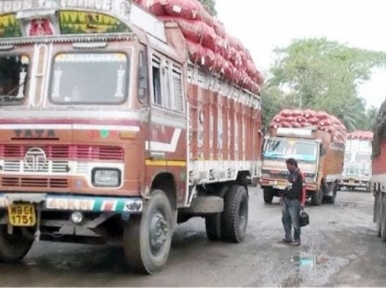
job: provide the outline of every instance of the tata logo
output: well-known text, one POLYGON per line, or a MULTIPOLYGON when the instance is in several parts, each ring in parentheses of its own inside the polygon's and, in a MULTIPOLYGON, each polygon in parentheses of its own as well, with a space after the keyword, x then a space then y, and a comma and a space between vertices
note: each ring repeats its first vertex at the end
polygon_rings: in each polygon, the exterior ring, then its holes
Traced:
POLYGON ((34 148, 30 148, 25 155, 24 159, 24 163, 28 170, 33 171, 39 171, 44 170, 45 167, 47 163, 47 158, 46 154, 43 149, 35 147, 34 148))
POLYGON ((56 138, 55 131, 50 129, 48 130, 34 130, 28 129, 26 130, 14 130, 15 139, 16 138, 24 138, 28 139, 41 138, 51 139, 56 138))

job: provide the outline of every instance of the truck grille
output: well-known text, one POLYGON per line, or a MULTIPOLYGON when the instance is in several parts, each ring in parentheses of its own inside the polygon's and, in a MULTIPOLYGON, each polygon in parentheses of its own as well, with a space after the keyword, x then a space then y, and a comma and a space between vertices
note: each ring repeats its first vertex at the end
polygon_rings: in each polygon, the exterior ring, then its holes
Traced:
POLYGON ((67 179, 55 178, 37 178, 17 177, 2 177, 1 181, 2 187, 18 187, 41 188, 68 188, 68 181, 67 179))
MULTIPOLYGON (((123 161, 124 157, 124 152, 121 147, 103 146, 79 145, 46 145, 42 146, 38 145, 34 146, 28 145, 0 145, 0 159, 6 159, 19 160, 24 159, 25 155, 30 148, 37 147, 43 149, 46 155, 49 160, 59 159, 66 160, 108 160, 123 161)), ((53 165, 62 165, 63 163, 53 161, 53 165)), ((14 162, 13 163, 9 163, 9 165, 19 165, 14 162)))

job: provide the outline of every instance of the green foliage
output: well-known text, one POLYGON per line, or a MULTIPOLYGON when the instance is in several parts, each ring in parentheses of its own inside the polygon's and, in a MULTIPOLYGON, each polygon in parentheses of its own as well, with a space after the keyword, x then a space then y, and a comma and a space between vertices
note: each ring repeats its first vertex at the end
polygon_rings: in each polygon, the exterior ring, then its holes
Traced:
MULTIPOLYGON (((297 40, 287 47, 276 49, 277 59, 270 71, 272 75, 263 91, 263 102, 267 102, 264 107, 269 105, 269 109, 263 112, 268 114, 264 118, 272 117, 283 108, 311 108, 317 110, 323 110, 336 116, 344 122, 348 130, 363 129, 371 129, 375 122, 371 120, 377 110, 374 106, 366 112, 366 102, 358 96, 357 89, 359 85, 370 79, 372 67, 384 65, 386 58, 385 53, 364 50, 348 47, 337 42, 320 39, 307 39, 305 40, 297 40)), ((271 118, 263 120, 264 125, 268 124, 271 118)))
POLYGON ((217 12, 215 8, 216 2, 215 0, 199 0, 206 9, 212 16, 216 16, 217 14, 217 12))

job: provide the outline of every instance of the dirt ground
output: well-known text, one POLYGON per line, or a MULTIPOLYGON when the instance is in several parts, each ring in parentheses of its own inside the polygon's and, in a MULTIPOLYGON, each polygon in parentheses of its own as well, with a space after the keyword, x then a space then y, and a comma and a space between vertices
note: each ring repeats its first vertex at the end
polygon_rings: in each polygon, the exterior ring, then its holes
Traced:
POLYGON ((372 220, 373 197, 370 193, 356 192, 339 192, 336 204, 317 207, 308 206, 306 210, 310 216, 311 224, 302 230, 302 247, 294 247, 278 244, 283 235, 281 220, 281 210, 277 199, 274 205, 264 205, 262 191, 255 188, 250 190, 250 208, 248 234, 245 242, 240 244, 211 243, 206 239, 203 219, 193 219, 178 228, 174 237, 172 250, 167 267, 161 273, 151 276, 141 276, 129 273, 121 249, 108 247, 58 244, 43 242, 36 243, 22 264, 0 264, 0 286, 7 286, 169 286, 272 286, 276 287, 303 286, 355 286, 359 287, 370 286, 386 286, 386 244, 376 237, 376 230, 372 220), (308 258, 311 262, 305 263, 308 258))

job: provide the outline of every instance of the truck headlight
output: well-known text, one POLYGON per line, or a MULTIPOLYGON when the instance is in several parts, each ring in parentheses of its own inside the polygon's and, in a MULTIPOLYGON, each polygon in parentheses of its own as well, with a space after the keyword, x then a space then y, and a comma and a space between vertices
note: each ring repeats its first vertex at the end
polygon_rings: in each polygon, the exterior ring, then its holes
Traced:
POLYGON ((116 187, 120 186, 121 182, 121 172, 119 169, 103 168, 94 168, 92 172, 92 182, 94 186, 103 187, 116 187))

